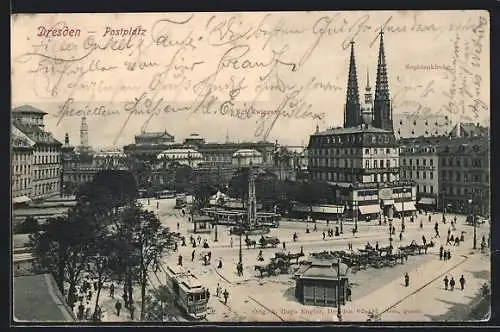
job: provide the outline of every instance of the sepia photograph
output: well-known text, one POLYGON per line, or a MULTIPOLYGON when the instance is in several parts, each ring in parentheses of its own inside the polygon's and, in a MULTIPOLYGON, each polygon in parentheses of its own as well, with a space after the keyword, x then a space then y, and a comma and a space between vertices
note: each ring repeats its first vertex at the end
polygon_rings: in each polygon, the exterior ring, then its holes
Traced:
POLYGON ((12 323, 63 323, 72 325, 116 323, 199 324, 203 323, 358 322, 454 322, 489 321, 491 314, 490 54, 490 17, 488 11, 475 10, 419 11, 330 11, 11 14, 11 225, 12 323))

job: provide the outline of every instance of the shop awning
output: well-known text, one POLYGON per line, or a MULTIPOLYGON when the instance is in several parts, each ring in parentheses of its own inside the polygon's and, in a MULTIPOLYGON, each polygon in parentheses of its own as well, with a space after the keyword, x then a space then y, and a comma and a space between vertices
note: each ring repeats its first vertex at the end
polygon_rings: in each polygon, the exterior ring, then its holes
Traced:
POLYGON ((402 202, 398 202, 394 203, 394 207, 398 212, 402 212, 404 207, 404 212, 405 211, 416 211, 415 202, 411 201, 413 202, 404 202, 404 206, 402 202))
POLYGON ((13 198, 13 203, 25 203, 31 201, 31 199, 29 197, 25 196, 21 196, 13 198))
POLYGON ((387 200, 383 200, 383 205, 394 205, 394 200, 392 199, 385 199, 387 200))
POLYGON ((426 197, 422 197, 418 202, 418 204, 427 205, 435 205, 436 203, 436 202, 435 198, 426 197))
POLYGON ((362 214, 362 215, 379 213, 380 211, 380 207, 377 205, 368 205, 366 206, 359 206, 360 213, 362 214))

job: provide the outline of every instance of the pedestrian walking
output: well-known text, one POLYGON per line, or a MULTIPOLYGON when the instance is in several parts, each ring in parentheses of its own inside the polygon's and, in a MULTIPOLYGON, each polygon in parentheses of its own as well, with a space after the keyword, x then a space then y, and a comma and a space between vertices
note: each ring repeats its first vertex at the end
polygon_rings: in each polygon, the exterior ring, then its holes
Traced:
POLYGON ((431 214, 429 214, 428 219, 429 222, 433 221, 431 219, 431 214))
POLYGON ((404 279, 405 285, 405 287, 408 287, 409 285, 409 277, 408 273, 405 273, 404 279))
POLYGON ((84 306, 82 302, 80 302, 80 305, 78 307, 78 311, 77 316, 78 320, 83 320, 84 316, 85 307, 84 306))
POLYGON ((220 285, 218 282, 216 290, 216 296, 219 297, 220 295, 221 287, 220 289, 220 285))
POLYGON ((233 239, 231 236, 230 241, 230 247, 233 248, 233 239))
POLYGON ((325 240, 325 232, 323 230, 322 237, 323 235, 323 240, 325 240))
POLYGON ((177 222, 177 229, 178 231, 180 227, 180 223, 178 222, 177 222))
POLYGON ((450 285, 450 290, 452 291, 454 290, 455 282, 454 278, 452 277, 451 276, 450 285))
POLYGON ((445 276, 444 280, 445 290, 448 290, 448 286, 449 282, 448 276, 445 276))
POLYGON ((177 252, 178 250, 178 246, 177 242, 174 242, 174 251, 177 252))
POLYGON ((286 245, 285 241, 283 241, 282 246, 283 246, 283 250, 286 250, 286 245))
POLYGON ((122 296, 122 298, 124 302, 124 307, 127 308, 128 308, 128 297, 126 293, 124 292, 122 296))
POLYGON ((87 296, 87 300, 90 301, 92 297, 92 292, 90 289, 87 296))
POLYGON ((451 252, 449 249, 447 252, 447 260, 450 260, 451 258, 451 252))
POLYGON ((403 232, 403 231, 401 231, 399 235, 400 242, 401 240, 402 242, 403 232))
POLYGON ((422 241, 424 246, 425 246, 427 242, 425 236, 426 235, 422 235, 422 241))
POLYGON ((92 317, 91 310, 90 306, 88 306, 85 311, 85 317, 83 317, 87 320, 90 320, 92 317))
POLYGON ((130 312, 130 316, 131 320, 134 320, 135 307, 133 303, 131 303, 130 306, 129 310, 130 312))
POLYGON ((194 261, 195 254, 195 250, 193 250, 191 256, 192 257, 192 261, 194 261))
POLYGON ((115 305, 116 313, 116 314, 119 318, 120 314, 120 313, 122 306, 119 300, 118 299, 115 305))
POLYGON ((96 281, 93 283, 94 291, 97 291, 98 289, 98 282, 96 281))
POLYGON ((179 266, 183 266, 183 259, 181 255, 179 255, 178 258, 178 264, 179 266))
POLYGON ((347 301, 351 301, 351 297, 352 293, 350 285, 348 288, 347 286, 346 293, 346 299, 347 301))
POLYGON ((392 235, 395 235, 396 230, 395 226, 392 226, 392 235))
POLYGON ((198 235, 197 239, 199 246, 201 244, 201 240, 202 240, 200 235, 199 237, 198 235))
POLYGON ((222 262, 222 261, 223 260, 219 259, 218 268, 221 269, 223 265, 222 262))
POLYGON ((225 289, 223 294, 224 300, 224 304, 227 305, 227 302, 229 294, 227 290, 228 289, 225 289))
POLYGON ((442 245, 439 250, 439 256, 441 261, 444 257, 443 258, 444 254, 443 256, 444 253, 444 249, 442 245))
POLYGON ((465 279, 463 275, 462 274, 459 280, 462 292, 464 289, 465 283, 465 279))
POLYGON ((378 252, 379 248, 379 244, 377 240, 375 247, 375 248, 378 252))
POLYGON ((355 236, 356 230, 357 229, 353 228, 352 229, 353 238, 355 236))
POLYGON ((421 219, 420 222, 419 226, 420 230, 423 230, 423 222, 421 219))
POLYGON ((317 231, 317 226, 315 221, 314 226, 314 231, 317 231))

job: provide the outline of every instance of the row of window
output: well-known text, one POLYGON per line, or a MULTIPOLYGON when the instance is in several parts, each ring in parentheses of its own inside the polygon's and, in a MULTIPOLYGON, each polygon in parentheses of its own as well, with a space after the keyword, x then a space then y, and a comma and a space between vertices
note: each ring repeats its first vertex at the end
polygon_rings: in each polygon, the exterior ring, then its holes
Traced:
POLYGON ((34 195, 37 196, 43 195, 47 193, 51 193, 59 190, 59 182, 54 181, 54 182, 47 183, 41 184, 36 184, 33 186, 34 190, 34 195))
POLYGON ((17 152, 19 153, 13 153, 13 162, 31 162, 32 153, 21 153, 17 152))
POLYGON ((479 174, 470 174, 467 172, 460 172, 458 171, 454 172, 450 170, 446 171, 446 170, 441 171, 442 177, 443 180, 447 180, 461 182, 466 182, 470 181, 477 182, 483 181, 485 182, 489 182, 489 174, 483 174, 482 176, 479 174))
POLYGON ((365 183, 378 182, 390 182, 398 180, 398 176, 393 174, 388 173, 376 174, 372 174, 368 180, 363 180, 355 174, 344 173, 328 172, 314 172, 313 175, 315 179, 324 180, 326 181, 351 182, 357 181, 365 183))
POLYGON ((421 171, 423 172, 417 171, 408 171, 408 173, 405 169, 403 172, 403 178, 408 179, 421 179, 419 178, 425 179, 429 178, 430 180, 434 179, 434 172, 432 171, 426 172, 428 171, 421 171), (427 173, 429 173, 428 177, 427 174, 427 173))
POLYGON ((446 158, 442 158, 441 163, 442 166, 459 167, 463 164, 464 167, 469 167, 469 164, 471 167, 475 167, 479 168, 482 167, 482 160, 479 158, 469 158, 463 157, 465 158, 455 157, 448 157, 446 158))
MULTIPOLYGON (((350 143, 363 142, 363 135, 339 135, 337 136, 314 136, 310 139, 313 143, 334 144, 350 143)), ((366 135, 368 141, 375 143, 389 143, 391 140, 389 135, 366 135)))
POLYGON ((473 195, 473 197, 484 197, 486 196, 484 191, 478 188, 474 188, 469 186, 463 187, 447 186, 443 186, 443 192, 446 194, 466 197, 470 195, 473 195))
POLYGON ((13 184, 14 182, 14 190, 24 190, 28 188, 30 184, 29 178, 24 178, 22 179, 14 179, 13 184))
POLYGON ((415 147, 404 147, 402 148, 401 149, 401 153, 434 153, 436 152, 436 148, 432 147, 417 148, 415 147))
MULTIPOLYGON (((429 165, 430 166, 434 166, 434 161, 432 158, 428 160, 424 158, 422 159, 415 159, 416 166, 420 166, 420 162, 422 162, 422 166, 427 166, 427 160, 429 165)), ((403 158, 402 163, 403 161, 403 166, 407 166, 407 160, 409 164, 411 166, 413 166, 413 162, 414 160, 410 158, 410 159, 403 158)))
MULTIPOLYGON (((340 155, 338 156, 347 155, 356 155, 361 154, 362 148, 337 148, 323 149, 319 149, 311 148, 310 152, 312 156, 331 155, 340 155)), ((385 154, 397 154, 398 152, 396 148, 390 149, 392 148, 364 148, 364 155, 385 154)))
POLYGON ((42 179, 58 177, 60 174, 60 169, 58 168, 52 168, 48 169, 34 170, 34 180, 38 180, 42 179))
POLYGON ((423 186, 417 185, 417 192, 422 193, 427 193, 434 194, 434 189, 433 185, 430 185, 428 188, 427 185, 421 185, 423 186), (421 190, 422 188, 422 192, 421 190), (428 190, 430 191, 427 191, 428 190))
POLYGON ((58 163, 61 161, 59 155, 55 155, 54 154, 50 155, 45 155, 39 156, 35 155, 34 158, 34 163, 37 164, 41 164, 58 163))
POLYGON ((29 175, 31 170, 31 166, 28 164, 23 164, 19 165, 17 164, 15 165, 14 166, 14 175, 16 176, 25 175, 29 175))
MULTIPOLYGON (((311 158, 311 166, 322 167, 328 167, 351 168, 355 167, 358 168, 360 167, 359 163, 352 159, 341 159, 319 158, 311 158)), ((394 167, 398 167, 396 158, 391 161, 392 160, 389 159, 385 160, 365 160, 364 169, 381 169, 394 167)))

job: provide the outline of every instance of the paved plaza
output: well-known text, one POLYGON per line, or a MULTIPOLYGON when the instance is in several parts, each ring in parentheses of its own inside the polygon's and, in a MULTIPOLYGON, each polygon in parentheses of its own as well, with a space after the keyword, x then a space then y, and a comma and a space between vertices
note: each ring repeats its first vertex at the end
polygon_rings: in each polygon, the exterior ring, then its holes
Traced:
MULTIPOLYGON (((396 248, 400 245, 408 245, 414 240, 419 244, 424 234, 429 242, 434 234, 434 223, 439 222, 441 238, 431 239, 437 244, 425 254, 409 257, 404 264, 377 269, 369 267, 349 275, 349 280, 352 286, 352 300, 342 307, 343 321, 366 321, 371 310, 381 315, 382 321, 460 321, 466 318, 468 305, 477 302, 481 285, 490 281, 490 269, 489 252, 472 251, 473 227, 465 224, 465 217, 457 216, 456 230, 451 234, 459 234, 465 230, 465 241, 458 246, 446 245, 446 234, 454 215, 447 215, 447 224, 441 222, 442 214, 433 214, 431 223, 426 215, 417 215, 413 224, 406 218, 406 229, 402 241, 396 235, 393 243, 396 248), (444 290, 443 280, 444 276, 453 277, 458 283, 454 291, 444 290), (451 250, 452 256, 450 260, 440 260, 438 254, 440 245, 451 250), (465 290, 460 290, 458 280, 462 274, 466 280, 465 290), (410 284, 405 288, 403 276, 406 272, 410 277, 410 284), (418 229, 422 218, 423 230, 418 229)), ((205 321, 277 321, 337 321, 337 309, 301 304, 294 296, 295 283, 292 273, 271 277, 265 275, 261 278, 254 265, 259 264, 257 256, 260 249, 242 247, 244 270, 243 277, 236 274, 236 264, 239 258, 239 237, 233 236, 232 247, 228 226, 218 226, 218 241, 214 242, 215 232, 200 235, 203 240, 207 239, 211 249, 204 249, 200 246, 192 248, 187 240, 187 246, 179 246, 178 252, 170 252, 164 257, 163 265, 176 265, 179 254, 183 257, 183 265, 196 275, 203 285, 209 288, 211 295, 208 306, 209 311, 205 321), (200 253, 207 250, 213 252, 211 265, 203 265, 200 253), (216 297, 217 285, 229 292, 229 299, 225 306, 222 296, 216 297), (223 262, 222 268, 216 268, 219 260, 223 262), (195 249, 194 261, 190 256, 195 249)), ((338 237, 327 237, 323 240, 322 231, 327 228, 326 221, 317 221, 317 231, 313 231, 313 223, 308 224, 312 232, 306 234, 306 222, 283 219, 279 228, 271 229, 270 235, 286 242, 286 252, 298 252, 302 246, 307 259, 308 254, 325 250, 347 250, 347 243, 352 242, 354 249, 365 247, 368 242, 374 246, 377 241, 381 247, 389 245, 388 225, 379 226, 379 221, 358 222, 359 233, 352 235, 352 224, 344 223, 344 234, 338 237), (292 235, 296 231, 299 236, 297 242, 292 242, 292 235)), ((144 207, 157 213, 164 226, 181 233, 189 239, 194 226, 181 211, 174 209, 175 199, 158 200, 142 201, 144 207)), ((115 300, 110 299, 106 290, 102 293, 103 321, 130 321, 129 311, 123 311, 120 317, 116 316, 114 306, 115 300)), ((151 287, 157 287, 165 282, 165 276, 159 272, 151 274, 151 287)), ((483 224, 477 228, 478 247, 483 235, 488 238, 489 224, 483 224)), ((265 263, 278 251, 284 251, 281 244, 276 248, 263 249, 265 263)), ((173 320, 186 320, 175 308, 171 308, 173 320)), ((401 221, 396 218, 393 222, 399 235, 401 221)), ((140 299, 137 286, 135 299, 140 299)), ((141 314, 136 311, 135 320, 141 314)), ((335 228, 334 222, 328 226, 335 228)), ((260 236, 249 236, 256 239, 260 236)))

